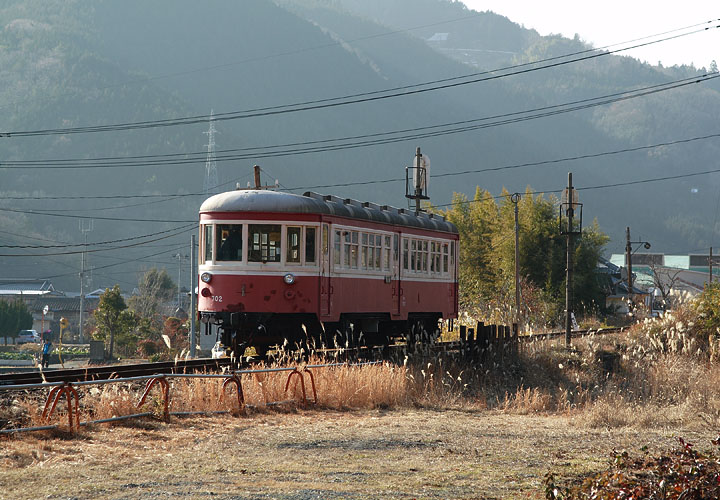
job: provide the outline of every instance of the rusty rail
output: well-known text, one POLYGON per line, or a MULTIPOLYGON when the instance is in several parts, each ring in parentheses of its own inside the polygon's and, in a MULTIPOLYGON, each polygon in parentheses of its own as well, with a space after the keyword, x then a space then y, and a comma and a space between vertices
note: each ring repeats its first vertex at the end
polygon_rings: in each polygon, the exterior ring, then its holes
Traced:
MULTIPOLYGON (((318 399, 314 376, 310 369, 344 366, 361 366, 379 364, 378 362, 354 363, 356 364, 337 363, 280 368, 270 368, 255 370, 238 370, 229 374, 178 374, 174 373, 76 382, 58 382, 42 384, 20 384, 0 386, 0 391, 39 389, 50 389, 42 415, 42 420, 49 421, 61 397, 65 396, 68 403, 68 424, 70 432, 77 432, 81 426, 99 423, 105 423, 132 418, 138 418, 153 415, 152 411, 104 419, 80 422, 79 397, 76 388, 80 386, 145 381, 144 391, 137 405, 138 410, 145 404, 152 388, 159 384, 162 392, 163 420, 168 421, 171 415, 230 413, 230 411, 190 412, 169 412, 170 385, 168 378, 223 378, 221 401, 228 385, 235 383, 239 410, 243 411, 246 406, 242 384, 242 374, 289 372, 285 387, 286 394, 293 376, 299 378, 302 391, 302 407, 307 408, 308 402, 305 384, 305 375, 309 376, 313 393, 313 404, 317 404, 318 399)), ((42 426, 0 430, 0 434, 58 429, 59 425, 42 426)), ((295 402, 291 401, 265 402, 268 406, 282 403, 295 402)))

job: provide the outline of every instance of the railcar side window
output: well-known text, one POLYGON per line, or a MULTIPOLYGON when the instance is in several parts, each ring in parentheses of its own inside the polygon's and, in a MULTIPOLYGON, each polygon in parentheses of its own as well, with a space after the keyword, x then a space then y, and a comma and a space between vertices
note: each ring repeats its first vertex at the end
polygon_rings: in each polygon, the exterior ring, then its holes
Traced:
MULTIPOLYGON (((368 244, 368 238, 372 238, 373 243, 374 241, 374 235, 369 235, 366 233, 361 233, 361 244, 362 242, 361 251, 361 263, 362 269, 368 269, 368 251, 369 253, 368 244)), ((370 266, 372 269, 372 254, 370 254, 370 266)), ((372 249, 369 250, 372 251, 372 249)))
POLYGON ((444 273, 448 273, 449 269, 448 265, 449 261, 448 259, 449 257, 449 247, 448 243, 444 243, 443 246, 443 271, 444 273))
POLYGON ((408 258, 409 250, 409 243, 407 239, 403 239, 403 269, 408 271, 409 267, 409 256, 408 258))
POLYGON ((429 244, 427 240, 420 242, 422 243, 421 262, 421 271, 426 274, 428 270, 428 264, 429 244))
POLYGON ((287 239, 286 262, 291 263, 300 263, 300 257, 301 227, 287 227, 287 239))
POLYGON ((250 224, 248 232, 248 261, 253 262, 281 262, 281 225, 259 224, 250 224))
POLYGON ((242 224, 218 224, 216 227, 216 235, 217 261, 242 261, 242 224))
POLYGON ((382 269, 381 265, 382 247, 382 235, 376 235, 375 238, 374 264, 374 268, 378 270, 382 269))
POLYGON ((413 271, 417 271, 419 270, 418 259, 417 241, 413 239, 412 241, 411 239, 411 270, 413 271))
POLYGON ((204 261, 212 261, 213 255, 212 251, 213 235, 212 236, 213 230, 213 225, 204 225, 204 261))
POLYGON ((334 265, 339 266, 341 262, 341 231, 337 230, 336 229, 334 239, 334 265))
POLYGON ((315 251, 316 245, 316 229, 313 227, 305 227, 305 264, 314 264, 316 261, 315 251))
POLYGON ((383 264, 383 269, 387 271, 391 270, 390 269, 390 262, 391 242, 391 238, 389 235, 385 235, 384 238, 383 264))

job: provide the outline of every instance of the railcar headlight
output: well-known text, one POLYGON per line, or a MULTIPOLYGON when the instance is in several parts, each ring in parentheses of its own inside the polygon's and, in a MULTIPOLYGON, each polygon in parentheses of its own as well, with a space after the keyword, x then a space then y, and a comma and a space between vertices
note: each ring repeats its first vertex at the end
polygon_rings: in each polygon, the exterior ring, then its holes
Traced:
POLYGON ((209 283, 212 279, 212 274, 211 274, 207 272, 203 272, 200 276, 201 281, 202 281, 205 283, 209 283))
POLYGON ((295 277, 292 273, 288 273, 284 275, 283 279, 286 284, 291 285, 295 282, 295 277))

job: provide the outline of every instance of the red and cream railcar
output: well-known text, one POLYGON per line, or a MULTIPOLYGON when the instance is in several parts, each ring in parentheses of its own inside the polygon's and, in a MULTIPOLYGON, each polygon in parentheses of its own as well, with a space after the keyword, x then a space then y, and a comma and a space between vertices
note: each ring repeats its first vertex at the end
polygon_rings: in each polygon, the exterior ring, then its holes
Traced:
POLYGON ((331 345, 361 342, 368 344, 386 343, 392 338, 420 331, 436 331, 438 320, 456 318, 458 307, 457 280, 458 232, 455 226, 440 216, 422 213, 418 215, 402 209, 311 193, 301 195, 262 190, 237 190, 216 195, 205 201, 200 208, 199 297, 198 305, 201 321, 220 327, 223 344, 237 351, 251 344, 260 352, 287 339, 292 343, 311 339, 331 345))

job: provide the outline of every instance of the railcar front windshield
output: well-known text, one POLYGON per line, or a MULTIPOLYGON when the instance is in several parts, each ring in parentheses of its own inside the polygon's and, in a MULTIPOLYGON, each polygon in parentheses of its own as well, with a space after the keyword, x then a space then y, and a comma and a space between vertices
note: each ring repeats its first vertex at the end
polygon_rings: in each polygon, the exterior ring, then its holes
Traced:
POLYGON ((217 254, 216 261, 242 261, 242 224, 218 224, 216 227, 216 233, 217 239, 216 244, 217 254))
POLYGON ((248 230, 248 262, 281 262, 282 257, 281 248, 281 229, 282 225, 266 224, 250 224, 248 230))

